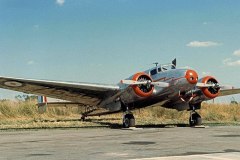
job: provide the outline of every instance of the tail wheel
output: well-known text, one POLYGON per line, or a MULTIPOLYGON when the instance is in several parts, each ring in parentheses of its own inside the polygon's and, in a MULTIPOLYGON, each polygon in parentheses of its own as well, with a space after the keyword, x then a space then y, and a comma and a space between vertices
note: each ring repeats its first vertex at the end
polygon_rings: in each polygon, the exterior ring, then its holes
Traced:
POLYGON ((123 127, 125 128, 134 127, 135 125, 135 119, 133 115, 134 114, 126 114, 125 116, 124 114, 123 123, 123 127))
POLYGON ((189 119, 189 123, 191 127, 196 126, 202 125, 202 120, 201 116, 197 113, 196 112, 192 114, 189 119))

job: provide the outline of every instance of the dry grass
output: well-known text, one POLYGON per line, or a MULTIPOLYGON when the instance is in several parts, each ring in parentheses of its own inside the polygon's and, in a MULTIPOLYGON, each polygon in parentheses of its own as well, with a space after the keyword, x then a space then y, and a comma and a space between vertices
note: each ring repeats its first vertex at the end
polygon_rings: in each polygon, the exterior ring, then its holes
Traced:
POLYGON ((230 105, 224 104, 212 104, 204 103, 204 104, 202 108, 199 113, 203 116, 205 121, 212 122, 221 122, 225 123, 236 122, 240 122, 240 106, 236 104, 228 104, 230 105))
MULTIPOLYGON (((44 114, 39 114, 36 105, 35 101, 20 102, 10 101, 0 101, 0 129, 31 128, 70 128, 93 127, 120 127, 122 114, 117 114, 98 117, 91 117, 85 122, 80 121, 80 116, 82 109, 75 107, 49 107, 44 114)), ((189 112, 187 111, 177 112, 179 111, 164 108, 160 107, 151 107, 143 109, 133 111, 136 118, 137 125, 157 125, 174 124, 172 125, 181 124, 188 124, 189 112)), ((240 106, 232 104, 231 105, 221 104, 213 104, 203 103, 202 109, 199 112, 203 118, 203 122, 206 124, 220 124, 224 125, 227 124, 236 125, 240 124, 240 106)))

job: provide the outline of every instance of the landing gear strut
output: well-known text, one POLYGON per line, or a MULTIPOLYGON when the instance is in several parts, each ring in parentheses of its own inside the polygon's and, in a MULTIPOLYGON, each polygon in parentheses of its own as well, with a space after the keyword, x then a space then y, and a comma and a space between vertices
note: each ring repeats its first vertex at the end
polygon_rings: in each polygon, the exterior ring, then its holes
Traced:
POLYGON ((189 124, 191 126, 189 127, 198 126, 202 125, 202 119, 200 115, 195 111, 195 107, 193 106, 191 111, 190 112, 189 124))
POLYGON ((123 128, 135 127, 135 119, 133 113, 130 111, 129 110, 128 106, 122 102, 121 101, 122 109, 123 113, 124 111, 123 120, 123 128))

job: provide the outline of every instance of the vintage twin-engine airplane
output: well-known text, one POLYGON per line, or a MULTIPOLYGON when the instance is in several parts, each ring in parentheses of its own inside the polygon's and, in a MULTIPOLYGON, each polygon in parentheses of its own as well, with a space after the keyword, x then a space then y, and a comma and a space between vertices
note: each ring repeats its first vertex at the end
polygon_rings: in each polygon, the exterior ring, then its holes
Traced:
POLYGON ((180 110, 190 110, 190 116, 189 120, 190 126, 201 125, 202 121, 201 116, 195 111, 201 108, 201 102, 212 99, 216 97, 240 93, 240 88, 235 89, 230 86, 221 86, 213 76, 206 76, 200 79, 198 78, 198 74, 192 69, 176 68, 176 58, 170 64, 164 65, 158 65, 156 62, 156 67, 150 69, 143 72, 137 73, 126 79, 122 80, 117 85, 111 85, 87 83, 69 82, 39 80, 4 77, 0 77, 0 87, 6 89, 46 96, 59 99, 66 100, 71 103, 81 104, 89 108, 86 112, 82 114, 82 119, 88 116, 94 116, 114 113, 119 112, 124 112, 123 121, 123 126, 127 128, 130 127, 135 126, 135 120, 131 110, 150 106, 160 106, 180 110))

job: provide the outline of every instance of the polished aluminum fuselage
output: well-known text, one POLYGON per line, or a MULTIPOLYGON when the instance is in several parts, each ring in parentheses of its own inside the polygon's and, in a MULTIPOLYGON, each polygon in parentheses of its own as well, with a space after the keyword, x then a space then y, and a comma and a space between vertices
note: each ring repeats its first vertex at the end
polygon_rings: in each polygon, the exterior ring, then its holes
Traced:
POLYGON ((184 108, 188 108, 188 104, 180 99, 179 97, 179 93, 183 92, 182 91, 186 92, 194 89, 195 85, 191 84, 186 80, 185 76, 187 69, 172 69, 170 70, 162 71, 152 76, 149 74, 150 70, 145 71, 152 79, 153 81, 158 82, 158 81, 165 82, 169 83, 171 85, 168 87, 164 88, 156 86, 154 88, 153 94, 149 97, 140 97, 134 93, 133 89, 129 86, 124 95, 123 93, 121 98, 123 102, 127 104, 130 108, 140 108, 148 106, 157 105, 165 106, 165 104, 169 103, 169 105, 165 107, 174 108, 174 104, 176 104, 181 103, 184 108))
MULTIPOLYGON (((165 87, 162 87, 154 86, 153 94, 148 97, 142 97, 136 94, 133 89, 131 85, 128 85, 120 83, 118 84, 121 89, 122 92, 120 97, 116 100, 114 100, 117 96, 108 99, 106 103, 102 103, 102 107, 114 112, 115 111, 119 111, 123 108, 121 108, 122 104, 120 103, 124 103, 124 105, 128 106, 129 109, 134 109, 141 108, 149 106, 162 106, 167 108, 171 108, 179 110, 184 110, 189 108, 189 103, 180 99, 179 94, 182 92, 187 92, 193 90, 195 87, 195 85, 188 82, 185 77, 186 73, 188 69, 171 69, 162 71, 157 73, 153 75, 151 75, 151 71, 152 69, 144 71, 144 73, 145 73, 151 77, 152 81, 156 82, 160 81, 161 82, 165 82, 169 83, 169 87, 163 88, 165 87)), ((135 75, 128 77, 127 79, 133 79, 131 78, 135 75)))

